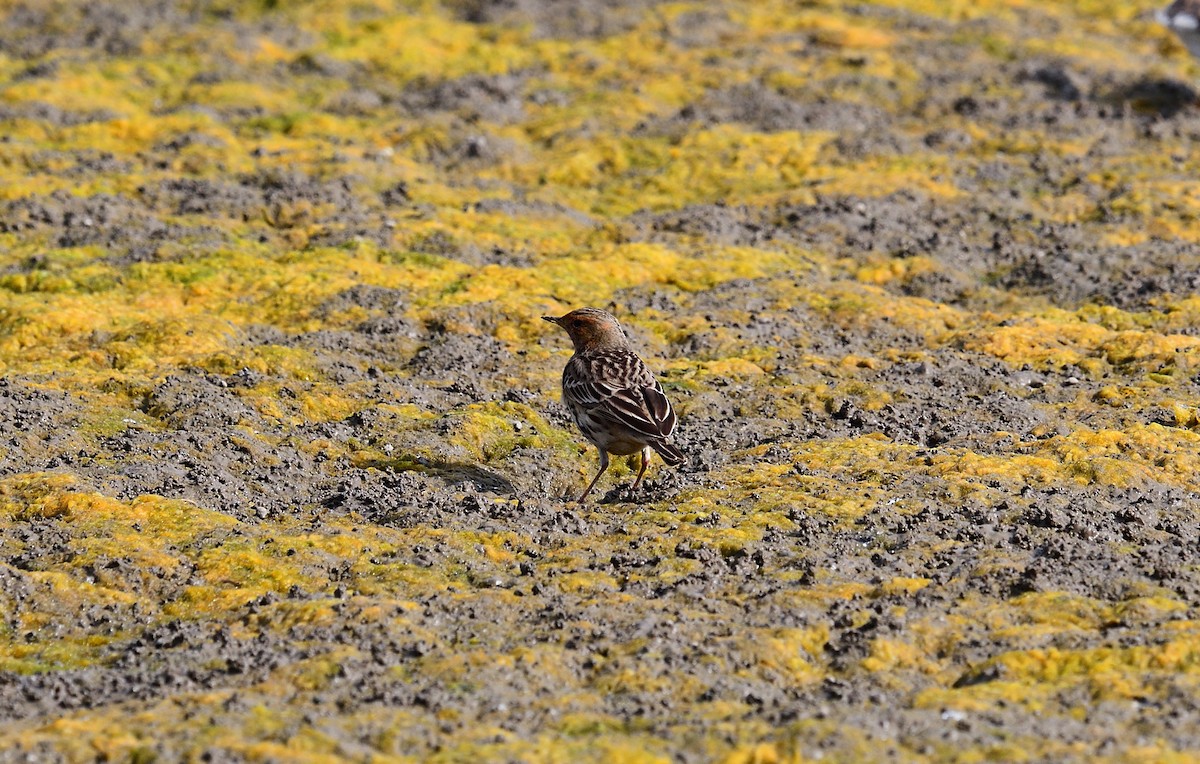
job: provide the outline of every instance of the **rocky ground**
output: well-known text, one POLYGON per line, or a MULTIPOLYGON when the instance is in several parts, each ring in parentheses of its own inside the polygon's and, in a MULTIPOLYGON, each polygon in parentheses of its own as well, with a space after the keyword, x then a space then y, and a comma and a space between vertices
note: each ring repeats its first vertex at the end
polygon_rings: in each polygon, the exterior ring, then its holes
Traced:
POLYGON ((0 761, 1125 761, 1184 760, 1200 754, 1200 569, 1195 562, 1200 482, 1200 198, 1195 64, 1145 8, 1119 3, 842 3, 463 2, 440 3, 1 3, 0 54, 0 750, 0 761), (597 466, 557 396, 569 340, 538 317, 588 304, 615 311, 677 405, 682 467, 655 465, 642 492, 628 494, 633 468, 619 461, 588 505, 571 502, 597 466))

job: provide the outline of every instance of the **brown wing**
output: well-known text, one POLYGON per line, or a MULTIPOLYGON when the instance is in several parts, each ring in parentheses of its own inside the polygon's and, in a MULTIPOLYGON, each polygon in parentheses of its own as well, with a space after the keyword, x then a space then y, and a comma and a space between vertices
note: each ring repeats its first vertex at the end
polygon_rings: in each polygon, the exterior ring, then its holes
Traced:
POLYGON ((595 420, 608 420, 641 434, 648 439, 665 438, 673 432, 677 419, 660 384, 637 355, 623 350, 606 352, 573 357, 564 373, 563 384, 565 400, 588 409, 588 416, 595 420))

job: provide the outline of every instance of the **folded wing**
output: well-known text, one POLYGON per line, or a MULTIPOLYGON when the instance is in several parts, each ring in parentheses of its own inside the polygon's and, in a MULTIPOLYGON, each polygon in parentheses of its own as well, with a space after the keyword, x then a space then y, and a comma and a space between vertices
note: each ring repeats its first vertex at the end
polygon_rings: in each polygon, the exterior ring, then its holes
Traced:
POLYGON ((642 434, 649 440, 668 437, 676 426, 676 417, 660 384, 634 353, 599 353, 591 357, 572 359, 588 365, 578 373, 564 373, 564 393, 589 409, 589 416, 609 420, 642 434))

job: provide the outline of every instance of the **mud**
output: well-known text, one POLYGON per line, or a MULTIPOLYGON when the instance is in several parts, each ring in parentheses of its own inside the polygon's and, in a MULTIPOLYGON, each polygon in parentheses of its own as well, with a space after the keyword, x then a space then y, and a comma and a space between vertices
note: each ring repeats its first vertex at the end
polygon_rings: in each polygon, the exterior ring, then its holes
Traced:
MULTIPOLYGON (((761 465, 788 466, 788 479, 845 482, 847 473, 809 467, 796 444, 865 437, 917 448, 921 460, 1007 453, 1071 433, 1079 407, 1116 382, 1070 367, 1018 368, 958 343, 939 344, 903 322, 866 324, 779 297, 779 279, 833 288, 857 267, 890 258, 927 258, 936 267, 883 285, 884 293, 975 311, 1015 294, 1068 310, 1091 304, 1142 312, 1200 290, 1200 255, 1191 243, 1164 235, 1130 247, 1103 242, 1096 232, 1141 213, 1109 208, 1110 191, 1088 178, 1090 153, 1068 159, 1035 150, 1018 160, 956 163, 950 171, 964 193, 951 200, 908 189, 875 196, 813 192, 812 202, 705 203, 600 222, 587 211, 545 201, 485 200, 474 211, 519 219, 559 215, 590 231, 613 225, 627 241, 836 253, 843 269, 737 279, 698 293, 663 284, 620 289, 611 302, 621 316, 665 315, 671 335, 630 326, 647 358, 701 363, 729 357, 731 348, 764 347, 769 385, 720 370, 697 382, 667 373, 688 463, 673 472, 656 466, 640 497, 625 494, 626 471, 601 484, 598 505, 568 503, 595 452, 534 446, 532 436, 571 431, 552 379, 565 356, 526 356, 496 334, 512 318, 485 306, 436 306, 418 320, 407 289, 359 284, 305 310, 322 328, 291 332, 263 323, 232 332, 232 349, 301 349, 328 384, 352 392, 355 413, 318 422, 263 409, 258 400, 270 388, 287 413, 318 384, 289 370, 171 368, 139 392, 135 419, 113 432, 88 433, 89 401, 10 367, 0 379, 0 477, 43 471, 76 475, 83 488, 126 501, 149 493, 216 511, 251 529, 285 517, 318 534, 335 520, 382 528, 438 530, 390 560, 441 578, 378 604, 349 587, 351 561, 332 557, 303 584, 235 607, 218 622, 151 616, 121 603, 58 614, 112 638, 94 666, 0 675, 0 731, 35 729, 72 712, 177 702, 212 726, 234 724, 263 703, 297 711, 277 738, 320 724, 345 759, 366 758, 387 732, 395 750, 421 759, 446 751, 467 733, 488 728, 498 740, 534 740, 573 713, 598 713, 669 746, 672 761, 705 762, 709 718, 726 718, 721 747, 742 743, 736 725, 752 721, 780 731, 810 721, 797 746, 808 756, 850 761, 864 740, 879 761, 998 746, 1013 738, 1050 740, 1088 756, 1128 751, 1133 739, 1200 750, 1200 711, 1188 677, 1159 676, 1146 702, 1094 700, 1077 687, 1049 693, 1043 715, 1018 706, 971 715, 913 702, 944 680, 921 668, 865 671, 875 645, 954 612, 966 622, 938 654, 954 688, 1004 682, 1006 651, 1153 645, 1163 623, 1197 618, 1196 493, 1171 483, 1022 485, 984 477, 970 496, 951 494, 944 479, 897 464, 891 474, 862 474, 865 511, 848 522, 797 505, 748 543, 724 545, 689 536, 663 550, 679 526, 731 532, 755 514, 754 492, 681 516, 671 510, 698 492, 724 490, 761 465), (1122 611, 1099 630, 996 629, 957 613, 963 603, 1061 592, 1114 606, 1152 591, 1188 604, 1179 609, 1122 611), (828 624, 815 683, 786 681, 738 638, 745 630, 801 628, 828 624), (462 436, 463 411, 494 403, 521 442, 484 460, 462 436), (262 686, 270 676, 346 648, 327 677, 281 701, 262 686), (557 650, 553 671, 510 661, 476 661, 468 683, 437 671, 466 654, 508 655, 550 644, 557 650), (468 554, 441 531, 522 539, 510 560, 468 554), (1090 211, 1079 223, 1040 219, 1032 200, 1072 192, 1090 211), (332 600, 332 621, 289 622, 283 605, 332 600), (804 591, 850 583, 878 587, 871 596, 802 598, 804 591), (408 726, 386 729, 367 710, 408 709, 408 726), (565 690, 564 681, 608 689, 598 707, 565 690), (883 588, 898 577, 930 580, 915 594, 883 588), (572 574, 608 581, 594 589, 559 586, 572 574), (555 555, 586 536, 596 540, 586 552, 555 555), (396 412, 405 405, 430 414, 416 423, 396 412), (849 356, 866 359, 850 371, 830 371, 849 356), (223 692, 218 706, 200 706, 205 692, 223 692), (311 444, 346 446, 331 457, 311 444)), ((959 128, 918 129, 953 114, 995 134, 1053 126, 1058 138, 1087 136, 1093 153, 1151 151, 1168 136, 1200 136, 1200 111, 1186 82, 1078 70, 1051 59, 993 65, 951 34, 954 24, 900 10, 864 7, 862 13, 891 15, 897 31, 947 35, 942 46, 913 45, 908 63, 924 83, 920 102, 903 101, 865 75, 843 85, 881 96, 870 104, 756 83, 715 86, 681 109, 636 126, 638 133, 668 137, 727 123, 762 131, 821 130, 839 134, 828 149, 847 162, 927 150, 952 158, 970 154, 978 140, 959 128)), ((404 183, 375 196, 333 163, 324 177, 273 167, 211 179, 173 174, 166 159, 193 144, 186 135, 157 147, 161 175, 130 193, 35 193, 3 203, 0 232, 44 236, 52 248, 98 246, 118 273, 139 263, 200 257, 250 240, 274 245, 296 230, 307 248, 395 244, 393 213, 414 208, 404 183)), ((332 60, 305 59, 291 73, 344 80, 349 87, 324 105, 333 114, 452 122, 425 160, 462 178, 514 159, 501 130, 525 120, 540 98, 533 73, 417 81, 399 92, 367 70, 332 60)), ((86 56, 130 56, 163 30, 191 30, 205 15, 162 3, 140 9, 94 4, 65 19, 21 4, 7 11, 0 53, 32 61, 58 50, 86 56)), ((531 2, 448 2, 469 23, 532 23, 534 39, 599 39, 634 28, 655 3, 531 2)), ((68 566, 82 551, 66 517, 24 521, 0 547, 0 626, 11 631, 41 584, 29 575, 68 566)), ((145 571, 116 556, 91 562, 87 576, 168 604, 185 595, 192 570, 145 571)), ((531 268, 539 259, 519 241, 484 248, 436 231, 415 241, 410 250, 477 267, 531 268)), ((730 20, 718 11, 673 17, 664 35, 678 46, 708 46, 730 20)), ((0 105, 0 120, 66 127, 113 119, 103 112, 0 105)), ((43 157, 65 179, 128 173, 128 160, 81 152, 43 157)), ((1095 406, 1086 413, 1088 428, 1176 424, 1171 411, 1095 406)), ((235 751, 193 748, 183 725, 145 743, 158 760, 224 760, 235 751)), ((300 43, 307 32, 265 22, 242 31, 300 43)), ((0 750, 0 761, 55 760, 57 749, 0 750)), ((1052 23, 1035 9, 1024 11, 1022 36, 1036 37, 1052 23)), ((970 34, 1014 35, 1008 23, 978 18, 970 34)), ((4 264, 3 275, 27 274, 54 266, 50 260, 4 264)), ((818 59, 842 54, 814 38, 796 51, 818 59)), ((549 335, 529 342, 561 352, 566 338, 549 335)), ((22 78, 52 76, 54 63, 33 65, 22 78)))

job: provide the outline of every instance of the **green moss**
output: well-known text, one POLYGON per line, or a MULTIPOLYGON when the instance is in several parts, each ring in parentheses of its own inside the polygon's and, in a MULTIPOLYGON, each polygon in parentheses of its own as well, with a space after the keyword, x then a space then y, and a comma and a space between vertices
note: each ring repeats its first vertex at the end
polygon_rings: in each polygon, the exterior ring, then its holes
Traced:
POLYGON ((77 429, 78 434, 87 439, 109 438, 131 429, 156 431, 161 427, 160 421, 140 411, 118 407, 106 406, 92 412, 77 429))
MULTIPOLYGON (((519 638, 520 597, 566 600, 591 617, 638 587, 676 587, 709 575, 714 598, 738 603, 750 591, 743 575, 710 576, 749 563, 762 539, 810 524, 850 534, 882 512, 898 521, 936 502, 977 502, 1010 524, 1030 507, 1021 490, 1065 487, 1196 489, 1200 299, 1184 292, 1134 311, 1099 305, 1064 309, 986 286, 948 306, 917 297, 925 284, 963 276, 930 256, 855 251, 813 230, 814 252, 786 243, 796 205, 901 192, 951 207, 976 191, 983 166, 1023 177, 1033 162, 1087 164, 1027 202, 1033 225, 1010 232, 1018 246, 1040 246, 1037 221, 1080 226, 1099 247, 1200 238, 1200 206, 1187 136, 1157 129, 1149 156, 1035 129, 995 129, 983 115, 939 113, 907 52, 947 42, 979 65, 1052 58, 1103 83, 1188 79, 1183 51, 1130 5, 1108 0, 1042 5, 882 0, 886 13, 790 2, 670 3, 595 36, 535 35, 531 27, 470 23, 437 2, 259 2, 193 8, 203 23, 186 31, 154 29, 118 57, 60 49, 26 59, 0 57, 5 138, 0 145, 0 200, 108 194, 118 199, 98 245, 61 246, 60 228, 14 209, 14 230, 0 233, 0 374, 68 397, 80 420, 53 448, 107 465, 127 457, 106 451, 106 441, 131 429, 159 432, 175 414, 151 395, 170 375, 259 373, 265 380, 236 391, 252 419, 228 432, 237 447, 265 466, 280 443, 319 458, 322 470, 423 471, 456 486, 483 467, 507 480, 532 450, 559 474, 546 492, 575 491, 595 467, 578 434, 545 418, 543 402, 438 403, 436 394, 393 405, 373 381, 338 382, 325 357, 290 340, 313 331, 351 331, 388 310, 413 325, 486 333, 525 359, 494 386, 551 395, 567 347, 537 317, 569 306, 661 295, 679 310, 639 309, 629 320, 660 360, 684 423, 715 400, 733 399, 745 416, 788 421, 851 404, 874 413, 905 399, 880 381, 891 364, 960 352, 1083 379, 1087 394, 1034 406, 1053 423, 1025 443, 998 433, 992 448, 917 448, 877 435, 767 444, 731 454, 670 501, 562 509, 586 531, 545 540, 483 530, 473 514, 359 518, 309 506, 255 523, 157 496, 118 501, 64 472, 0 479, 0 571, 23 596, 0 593, 0 670, 24 673, 96 668, 128 634, 78 616, 105 611, 142 626, 181 618, 281 640, 346 623, 408 630, 398 644, 444 636, 415 617, 426 597, 450 597, 483 613, 456 655, 407 656, 391 677, 399 682, 441 681, 460 697, 519 670, 554 676, 571 705, 544 734, 514 734, 486 719, 443 737, 433 760, 660 761, 678 753, 665 740, 689 735, 697 758, 761 763, 811 755, 805 741, 830 741, 834 761, 878 758, 878 742, 850 724, 812 718, 773 729, 744 701, 705 701, 698 679, 641 671, 657 649, 650 638, 604 647, 585 670, 555 642, 531 646, 519 638), (877 109, 914 150, 843 152, 841 132, 723 123, 703 114, 732 85, 760 87, 799 101, 877 109), (400 106, 410 94, 463 77, 507 74, 521 84, 502 124, 468 104, 414 116, 400 106), (694 204, 760 211, 776 238, 732 235, 733 244, 647 222, 644 215, 694 204), (202 213, 184 212, 156 189, 180 178, 245 189, 285 187, 292 172, 314 188, 202 213), (750 311, 705 302, 710 289, 755 292, 765 314, 810 311, 804 324, 777 338, 746 334, 750 311), (607 712, 606 695, 659 693, 679 717, 656 730, 607 712), (897 346, 842 351, 814 346, 829 331, 873 338, 888 326, 897 346), (360 284, 397 290, 396 306, 368 307, 334 299, 360 284), (343 110, 346 81, 380 89, 378 104, 343 110), (954 129, 971 139, 959 150, 925 149, 926 135, 954 129), (168 237, 125 242, 145 214, 167 227, 168 237), (353 436, 306 434, 369 410, 353 436), (459 156, 476 135, 504 146, 493 155, 459 156), (524 562, 548 571, 539 595, 518 575, 524 562), (40 120, 40 104, 97 119, 40 120), (635 549, 647 562, 618 572, 612 556, 635 549), (108 155, 114 169, 80 172, 78 165, 108 155), (1051 30, 1031 38, 1017 29, 1032 17, 1051 30), (289 340, 247 343, 265 325, 289 340), (417 560, 415 548, 437 548, 433 567, 417 560), (1081 184, 1108 194, 1100 206, 1081 184), (917 486, 898 503, 896 485, 917 486)), ((1174 593, 1147 585, 1111 602, 1046 591, 1009 598, 964 594, 939 615, 871 639, 852 669, 928 708, 1064 714, 1057 693, 1123 703, 1195 684, 1194 628, 1174 593), (1003 647, 979 671, 996 668, 1002 679, 955 686, 954 645, 983 637, 1003 647), (1144 645, 1030 649, 1021 639, 1101 641, 1113 622, 1140 631, 1144 645)), ((338 685, 340 667, 362 658, 346 647, 284 664, 256 686, 212 692, 84 710, 3 734, 3 746, 79 759, 145 760, 158 734, 245 758, 323 761, 347 755, 335 741, 353 736, 375 756, 404 760, 462 715, 368 704, 305 720, 303 705, 338 685)), ((861 628, 877 607, 902 608, 950 583, 920 573, 862 581, 831 566, 802 570, 806 549, 760 565, 777 589, 760 595, 809 620, 794 629, 740 622, 726 639, 743 664, 711 659, 712 671, 802 694, 840 670, 824 658, 832 627, 812 613, 838 606, 861 628)), ((1016 736, 968 751, 933 746, 928 759, 1093 759, 1096 751, 1016 736)), ((925 565, 966 542, 952 538, 909 549, 897 533, 861 542, 925 565)), ((370 361, 389 382, 405 383, 417 338, 399 337, 370 361)), ((1004 102, 1032 84, 996 80, 940 97, 1004 102)), ((1021 573, 1025 560, 984 550, 963 577, 1021 573)), ((59 3, 44 23, 65 41, 86 18, 81 4, 59 3)), ((703 604, 663 595, 679 628, 707 623, 703 604)), ((1156 742, 1127 749, 1131 760, 1185 755, 1156 742)), ((518 496, 492 500, 491 513, 528 511, 518 496)), ((629 481, 631 466, 620 460, 609 478, 629 481)))

